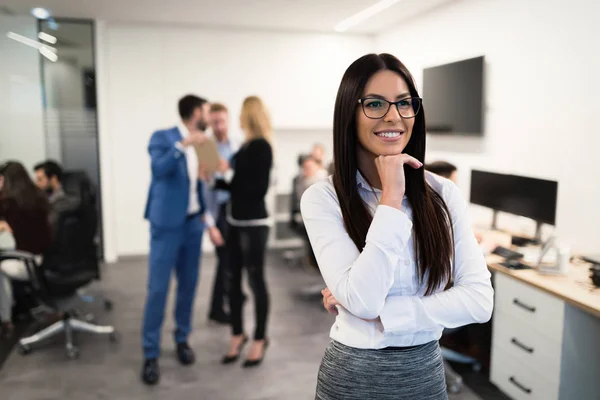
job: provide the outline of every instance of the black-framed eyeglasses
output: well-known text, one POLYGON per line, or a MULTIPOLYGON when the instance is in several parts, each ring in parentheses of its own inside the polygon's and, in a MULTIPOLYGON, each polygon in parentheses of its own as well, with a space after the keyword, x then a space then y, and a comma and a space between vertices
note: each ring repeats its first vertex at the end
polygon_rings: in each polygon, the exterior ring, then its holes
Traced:
POLYGON ((368 97, 357 100, 360 105, 361 104, 365 116, 371 119, 379 119, 384 117, 389 111, 391 106, 395 105, 400 116, 405 119, 413 118, 417 115, 421 108, 422 98, 416 97, 405 98, 394 102, 390 102, 384 99, 371 97, 368 97))

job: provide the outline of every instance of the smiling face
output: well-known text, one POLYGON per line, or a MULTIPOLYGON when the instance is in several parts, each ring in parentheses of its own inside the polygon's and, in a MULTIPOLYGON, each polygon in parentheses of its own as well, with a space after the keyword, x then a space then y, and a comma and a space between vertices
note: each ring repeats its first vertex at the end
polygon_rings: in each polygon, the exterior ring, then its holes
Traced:
POLYGON ((369 118, 367 114, 372 117, 381 115, 388 105, 384 100, 388 102, 396 102, 406 100, 399 104, 400 112, 404 115, 408 115, 407 106, 412 110, 411 95, 407 83, 398 73, 388 70, 382 70, 373 75, 368 82, 362 95, 363 102, 357 106, 357 131, 359 146, 359 158, 368 157, 372 159, 380 155, 396 155, 402 153, 411 138, 415 118, 402 118, 397 107, 393 105, 389 106, 389 110, 382 118, 369 118))

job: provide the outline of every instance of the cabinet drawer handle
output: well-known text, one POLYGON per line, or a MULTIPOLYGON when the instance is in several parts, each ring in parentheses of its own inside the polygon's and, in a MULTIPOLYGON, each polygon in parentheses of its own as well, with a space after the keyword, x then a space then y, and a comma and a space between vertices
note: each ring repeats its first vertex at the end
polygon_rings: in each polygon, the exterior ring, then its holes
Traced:
POLYGON ((523 308, 533 313, 534 311, 535 313, 536 308, 528 305, 520 301, 519 299, 515 298, 513 301, 514 304, 523 308))
POLYGON ((529 353, 533 353, 534 349, 534 348, 526 346, 515 338, 513 338, 511 339, 511 343, 512 343, 518 347, 529 353))
POLYGON ((515 378, 511 376, 509 379, 510 382, 524 392, 528 394, 529 394, 533 391, 532 390, 519 383, 515 378))

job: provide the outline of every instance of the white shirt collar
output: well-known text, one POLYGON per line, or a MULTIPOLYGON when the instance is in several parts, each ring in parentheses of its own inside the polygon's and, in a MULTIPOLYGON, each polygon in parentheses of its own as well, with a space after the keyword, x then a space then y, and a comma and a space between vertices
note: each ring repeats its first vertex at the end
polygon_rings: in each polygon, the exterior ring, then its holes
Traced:
POLYGON ((179 121, 177 125, 177 127, 181 134, 183 138, 184 138, 188 137, 190 133, 186 126, 183 123, 183 121, 179 121))
POLYGON ((381 190, 373 187, 370 185, 362 175, 359 170, 357 170, 356 175, 357 186, 365 190, 369 191, 373 190, 377 193, 381 193, 381 190))
MULTIPOLYGON (((357 186, 362 189, 370 192, 373 191, 378 194, 382 193, 381 189, 375 188, 370 185, 362 175, 358 169, 356 175, 357 186)), ((403 195, 403 200, 407 199, 407 195, 403 195)))

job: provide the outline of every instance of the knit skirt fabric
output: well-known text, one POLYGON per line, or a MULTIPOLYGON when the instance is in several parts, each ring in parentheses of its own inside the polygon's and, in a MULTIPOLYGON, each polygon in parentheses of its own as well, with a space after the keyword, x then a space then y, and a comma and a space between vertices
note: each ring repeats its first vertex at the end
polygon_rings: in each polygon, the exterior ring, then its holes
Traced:
POLYGON ((326 350, 319 370, 315 400, 448 400, 447 396, 443 362, 440 348, 437 341, 413 347, 374 350, 370 349, 359 349, 346 346, 333 340, 326 350))

